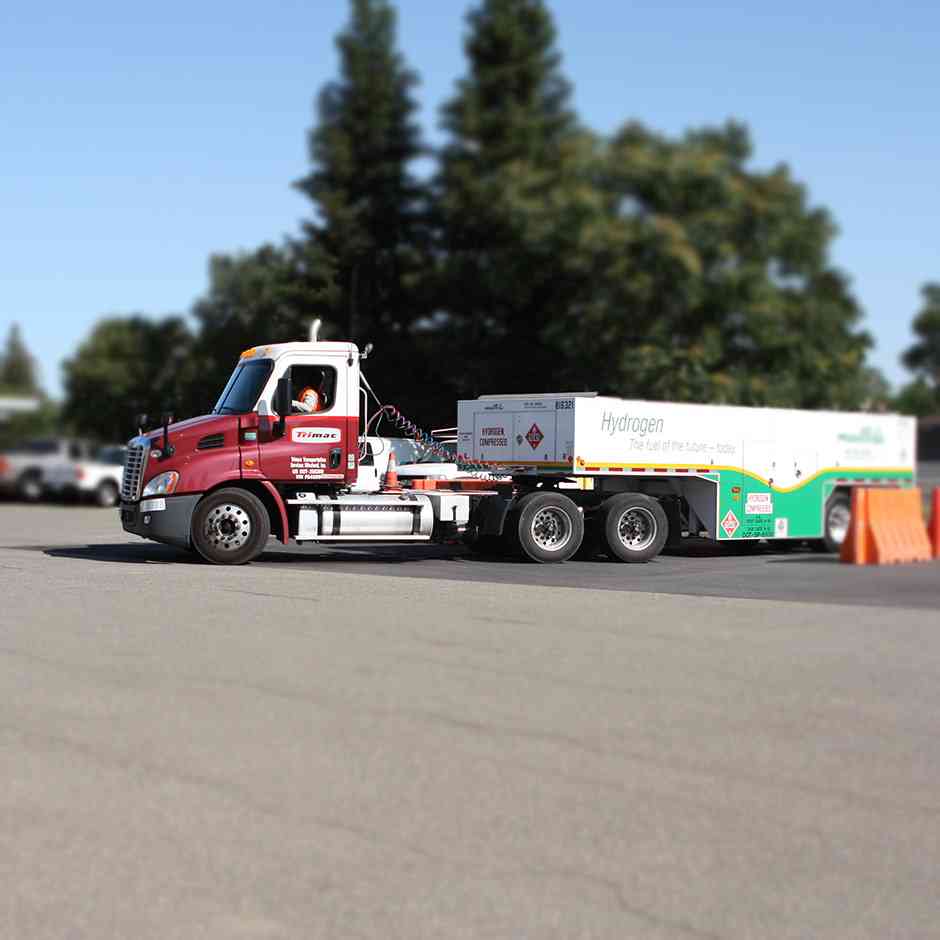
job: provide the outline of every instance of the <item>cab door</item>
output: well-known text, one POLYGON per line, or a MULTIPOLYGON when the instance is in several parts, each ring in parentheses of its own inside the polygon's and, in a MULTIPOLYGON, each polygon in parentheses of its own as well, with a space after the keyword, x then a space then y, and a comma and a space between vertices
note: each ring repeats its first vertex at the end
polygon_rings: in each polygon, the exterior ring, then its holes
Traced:
POLYGON ((285 418, 283 435, 275 438, 272 433, 263 434, 259 448, 261 470, 264 477, 275 482, 313 485, 319 482, 334 483, 345 481, 348 427, 346 402, 345 373, 340 363, 322 362, 295 362, 280 370, 277 378, 287 375, 290 379, 293 405, 285 418), (313 387, 320 393, 321 407, 314 413, 304 413, 298 406, 303 388, 313 387))

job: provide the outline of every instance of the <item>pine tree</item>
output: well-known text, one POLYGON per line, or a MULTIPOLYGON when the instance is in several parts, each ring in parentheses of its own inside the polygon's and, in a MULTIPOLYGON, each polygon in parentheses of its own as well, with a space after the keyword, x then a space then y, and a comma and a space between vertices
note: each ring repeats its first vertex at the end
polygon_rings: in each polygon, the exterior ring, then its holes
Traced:
POLYGON ((562 75, 553 21, 542 0, 484 0, 468 14, 465 47, 469 69, 441 114, 450 138, 443 150, 435 190, 442 262, 437 300, 439 313, 435 325, 441 351, 459 350, 463 374, 455 377, 453 393, 464 396, 487 390, 517 391, 543 388, 553 364, 541 333, 567 304, 568 286, 558 275, 559 260, 570 250, 565 215, 579 212, 582 158, 592 145, 581 133, 569 105, 570 87, 562 75))
POLYGON ((542 0, 484 0, 467 14, 468 31, 464 46, 470 73, 458 83, 457 95, 443 108, 443 124, 453 138, 445 153, 445 169, 474 168, 485 174, 497 171, 516 160, 543 166, 550 165, 559 158, 560 148, 577 124, 569 106, 570 86, 559 70, 561 58, 556 48, 556 29, 542 0))
POLYGON ((923 306, 911 325, 917 341, 903 355, 904 365, 928 381, 940 393, 940 283, 927 283, 922 288, 923 306))
POLYGON ((926 283, 921 290, 923 299, 922 308, 913 320, 912 327, 916 340, 905 352, 902 358, 904 365, 915 373, 916 378, 899 392, 895 406, 904 413, 926 416, 940 413, 940 283, 926 283))
POLYGON ((304 289, 311 286, 298 271, 290 248, 265 244, 251 252, 233 255, 215 254, 209 260, 209 290, 193 305, 192 314, 199 327, 193 350, 194 367, 191 377, 192 383, 181 389, 181 406, 186 413, 201 414, 211 408, 245 348, 260 344, 301 340, 307 337, 307 328, 302 321, 304 289))
POLYGON ((318 125, 308 134, 312 171, 296 184, 316 205, 316 220, 305 225, 305 241, 298 245, 298 264, 316 284, 311 290, 312 307, 307 316, 321 315, 342 338, 362 343, 372 339, 379 345, 406 330, 421 313, 415 297, 424 244, 423 191, 412 173, 411 164, 423 151, 412 91, 418 81, 396 48, 396 15, 387 0, 352 0, 350 23, 336 40, 340 55, 340 79, 324 87, 318 99, 318 125))
POLYGON ((27 394, 36 394, 41 392, 37 378, 35 362, 23 341, 19 324, 14 324, 9 331, 5 349, 0 358, 0 389, 27 394))

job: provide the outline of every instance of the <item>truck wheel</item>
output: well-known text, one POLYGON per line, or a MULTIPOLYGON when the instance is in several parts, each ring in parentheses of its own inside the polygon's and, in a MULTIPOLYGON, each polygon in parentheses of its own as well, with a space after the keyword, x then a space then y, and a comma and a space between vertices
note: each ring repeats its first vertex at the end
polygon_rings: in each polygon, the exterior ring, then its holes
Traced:
POLYGON ((849 496, 843 493, 838 493, 831 496, 826 505, 825 512, 822 545, 825 551, 832 553, 838 553, 847 534, 851 518, 851 505, 849 496))
POLYGON ((19 478, 17 484, 17 491, 20 498, 27 502, 36 502, 40 500, 43 494, 43 488, 41 472, 34 469, 25 471, 19 478))
POLYGON ((631 493, 613 496, 604 502, 600 509, 600 523, 605 549, 615 559, 623 562, 634 563, 647 562, 661 552, 668 536, 668 521, 664 510, 658 501, 644 494, 631 493))
POLYGON ((512 514, 514 540, 527 558, 538 563, 560 563, 570 558, 576 553, 582 542, 584 531, 583 517, 579 509, 570 498, 555 492, 537 492, 528 494, 520 499, 512 514))
POLYGON ((201 500, 193 513, 191 528, 191 541, 198 553, 210 563, 232 565, 245 564, 257 558, 265 548, 270 534, 270 520, 266 509, 259 499, 247 490, 236 488, 226 488, 213 493, 201 500))
POLYGON ((98 484, 95 493, 95 498, 97 505, 108 508, 116 506, 119 499, 119 490, 117 486, 113 481, 105 480, 98 484))

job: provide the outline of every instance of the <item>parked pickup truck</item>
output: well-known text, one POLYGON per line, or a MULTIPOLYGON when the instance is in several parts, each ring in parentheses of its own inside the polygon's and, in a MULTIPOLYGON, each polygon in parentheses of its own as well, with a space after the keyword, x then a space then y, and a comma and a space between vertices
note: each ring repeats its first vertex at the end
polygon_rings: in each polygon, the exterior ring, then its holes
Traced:
POLYGON ((10 448, 0 454, 0 493, 16 496, 30 502, 39 501, 45 492, 45 473, 53 466, 68 462, 88 459, 96 448, 89 442, 65 438, 38 438, 25 441, 10 448))
POLYGON ((113 445, 98 448, 90 457, 55 464, 44 470, 43 479, 44 487, 52 497, 75 497, 94 500, 99 506, 112 507, 118 504, 123 476, 123 467, 126 451, 126 447, 113 445))

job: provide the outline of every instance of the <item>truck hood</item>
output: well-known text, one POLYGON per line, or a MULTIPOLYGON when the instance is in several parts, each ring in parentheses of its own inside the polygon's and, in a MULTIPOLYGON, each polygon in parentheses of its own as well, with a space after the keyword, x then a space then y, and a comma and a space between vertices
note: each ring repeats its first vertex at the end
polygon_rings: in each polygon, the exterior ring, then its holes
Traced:
MULTIPOLYGON (((228 426, 234 416, 227 415, 223 416, 210 414, 195 417, 172 423, 169 426, 170 437, 172 442, 174 436, 183 432, 196 430, 205 425, 222 422, 222 426, 228 426)), ((156 429, 145 432, 144 436, 149 438, 152 446, 158 446, 163 437, 163 430, 162 426, 156 429)))

